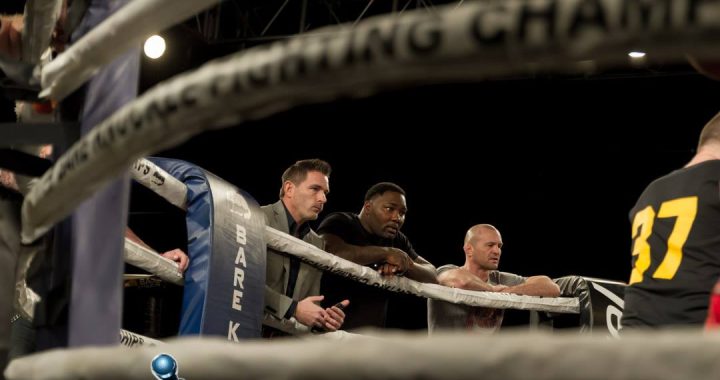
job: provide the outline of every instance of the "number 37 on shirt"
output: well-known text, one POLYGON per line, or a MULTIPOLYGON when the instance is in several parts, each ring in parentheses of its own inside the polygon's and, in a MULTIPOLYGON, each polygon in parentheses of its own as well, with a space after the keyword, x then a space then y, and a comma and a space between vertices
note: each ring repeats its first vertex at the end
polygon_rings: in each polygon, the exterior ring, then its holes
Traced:
POLYGON ((629 285, 643 281, 643 274, 651 266, 651 248, 647 240, 651 234, 655 218, 675 218, 675 223, 667 240, 667 250, 660 264, 651 276, 657 279, 671 279, 675 276, 683 257, 683 247, 688 237, 697 213, 697 206, 698 200, 697 196, 692 196, 670 200, 662 203, 657 213, 652 206, 648 206, 635 214, 632 225, 633 248, 632 253, 633 257, 637 256, 631 274, 629 285))

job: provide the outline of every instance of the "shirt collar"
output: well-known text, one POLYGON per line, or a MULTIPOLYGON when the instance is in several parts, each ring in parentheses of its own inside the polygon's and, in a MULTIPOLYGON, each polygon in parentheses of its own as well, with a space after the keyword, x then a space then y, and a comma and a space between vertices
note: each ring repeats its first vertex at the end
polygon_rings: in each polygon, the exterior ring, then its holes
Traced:
POLYGON ((310 231, 310 227, 308 223, 304 223, 298 227, 297 223, 283 202, 282 202, 285 212, 287 219, 289 231, 290 234, 298 238, 303 239, 310 231))

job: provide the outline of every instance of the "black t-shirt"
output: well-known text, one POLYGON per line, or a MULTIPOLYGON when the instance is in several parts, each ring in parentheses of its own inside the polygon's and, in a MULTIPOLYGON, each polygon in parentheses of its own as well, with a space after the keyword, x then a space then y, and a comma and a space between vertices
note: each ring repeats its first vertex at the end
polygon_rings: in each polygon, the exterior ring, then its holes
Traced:
POLYGON ((720 274, 720 196, 719 192, 720 160, 713 160, 678 170, 656 180, 647 187, 629 214, 632 228, 632 262, 633 268, 629 285, 626 289, 624 299, 625 305, 622 321, 623 327, 703 324, 708 308, 710 293, 720 274))
MULTIPOLYGON (((389 291, 362 284, 331 273, 325 272, 321 284, 321 294, 325 295, 324 304, 329 306, 344 299, 350 299, 350 305, 346 310, 346 317, 342 329, 349 330, 355 328, 367 326, 385 327, 389 295, 389 291)), ((407 237, 400 231, 393 239, 384 238, 373 234, 364 229, 357 214, 345 212, 341 213, 333 213, 323 220, 318 229, 318 234, 334 234, 349 244, 360 246, 375 246, 392 247, 400 249, 407 253, 414 261, 418 256, 407 237)), ((373 263, 367 266, 373 267, 373 263)))

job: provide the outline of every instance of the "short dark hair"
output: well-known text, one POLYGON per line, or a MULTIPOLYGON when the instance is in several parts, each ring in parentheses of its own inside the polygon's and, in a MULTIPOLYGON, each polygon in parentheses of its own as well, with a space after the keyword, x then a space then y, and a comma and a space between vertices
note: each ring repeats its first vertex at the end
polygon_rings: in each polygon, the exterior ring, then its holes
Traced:
POLYGON ((380 182, 370 187, 366 193, 364 201, 368 201, 375 197, 383 194, 386 192, 391 191, 399 193, 402 195, 406 195, 405 190, 398 185, 394 183, 388 182, 380 182))
POLYGON ((280 199, 284 196, 284 188, 283 184, 287 181, 291 181, 293 184, 297 185, 304 181, 307 177, 307 173, 313 171, 317 171, 329 177, 331 173, 332 169, 329 163, 320 159, 306 159, 297 161, 285 170, 281 178, 281 186, 279 194, 280 199))

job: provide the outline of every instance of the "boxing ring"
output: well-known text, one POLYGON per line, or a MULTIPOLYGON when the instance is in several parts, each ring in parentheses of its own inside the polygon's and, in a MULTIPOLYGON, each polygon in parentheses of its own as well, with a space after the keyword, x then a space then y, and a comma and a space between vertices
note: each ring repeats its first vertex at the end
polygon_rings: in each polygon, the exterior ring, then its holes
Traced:
MULTIPOLYGON (((5 372, 8 379, 110 377, 147 379, 149 362, 160 352, 169 352, 180 362, 182 376, 189 378, 331 378, 476 378, 480 373, 489 378, 620 378, 712 378, 720 369, 718 335, 688 332, 636 333, 615 341, 605 337, 616 334, 623 301, 609 283, 593 279, 558 279, 565 297, 554 299, 451 289, 401 278, 384 278, 372 271, 327 253, 265 226, 254 198, 199 167, 171 160, 148 161, 136 160, 180 143, 205 130, 222 128, 264 117, 298 105, 330 101, 336 98, 369 96, 385 88, 501 77, 528 70, 551 72, 573 70, 592 58, 597 66, 612 67, 625 65, 624 51, 641 44, 660 59, 680 61, 686 52, 704 58, 720 58, 712 48, 720 32, 720 2, 688 1, 645 3, 617 0, 599 2, 510 0, 504 2, 482 1, 440 8, 434 13, 410 12, 398 17, 376 17, 351 28, 337 27, 252 49, 214 61, 153 88, 94 127, 55 162, 26 195, 22 205, 22 242, 28 245, 40 239, 96 191, 131 168, 134 178, 188 214, 190 268, 183 280, 173 273, 173 265, 125 242, 126 250, 138 262, 167 280, 184 286, 183 313, 179 335, 203 335, 206 339, 182 338, 162 344, 145 337, 152 346, 141 345, 143 337, 127 337, 138 348, 80 348, 40 353, 12 361, 5 372), (265 246, 296 256, 307 263, 384 289, 468 305, 578 314, 582 325, 601 334, 516 333, 482 337, 461 334, 365 336, 345 333, 309 334, 296 324, 276 326, 307 338, 296 341, 258 342, 246 339, 260 336, 265 246), (493 350, 478 350, 478 344, 493 350)), ((168 1, 131 2, 41 71, 43 94, 59 100, 83 83, 96 70, 139 40, 129 25, 138 17, 146 20, 168 1), (109 44, 104 38, 120 32, 132 34, 127 44, 109 44), (85 68, 82 63, 103 40, 104 51, 85 68)), ((184 5, 179 13, 155 25, 144 20, 142 34, 160 29, 210 4, 198 2, 197 8, 184 5)))

